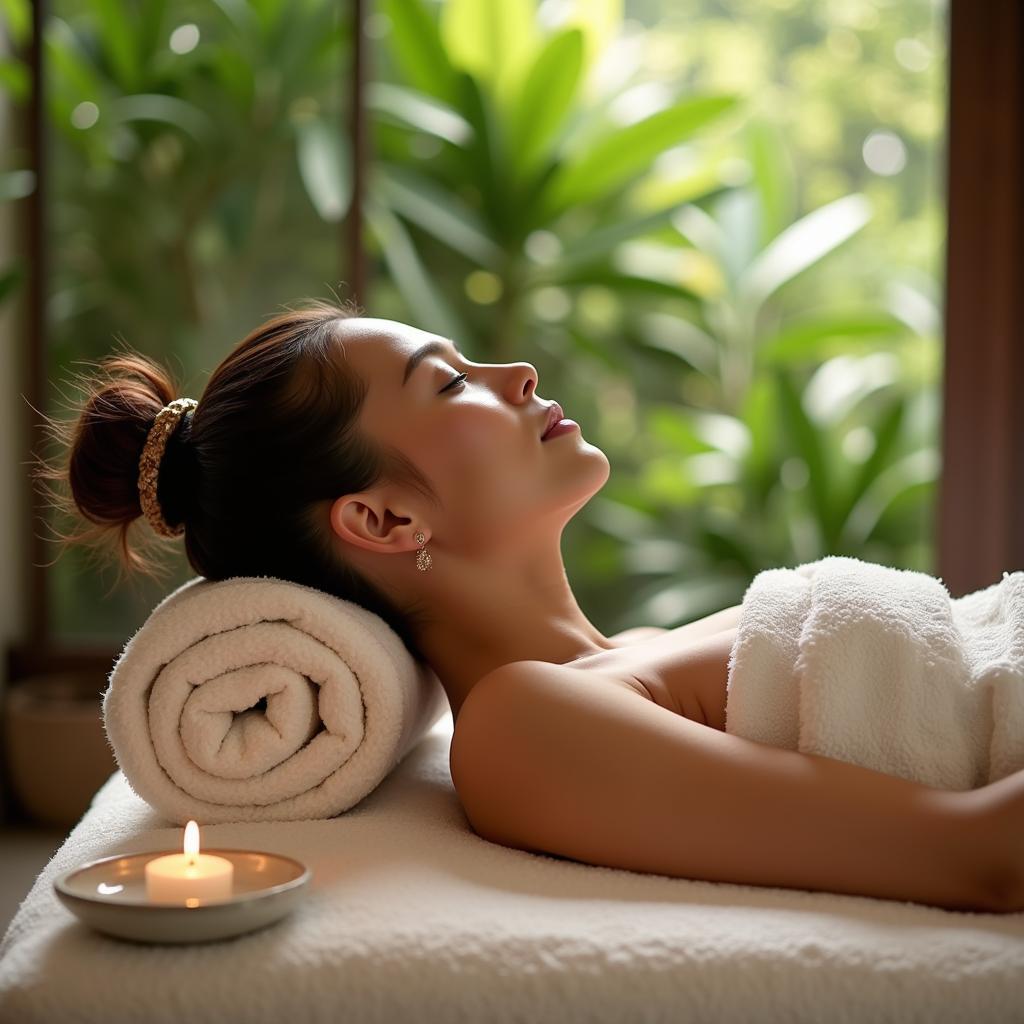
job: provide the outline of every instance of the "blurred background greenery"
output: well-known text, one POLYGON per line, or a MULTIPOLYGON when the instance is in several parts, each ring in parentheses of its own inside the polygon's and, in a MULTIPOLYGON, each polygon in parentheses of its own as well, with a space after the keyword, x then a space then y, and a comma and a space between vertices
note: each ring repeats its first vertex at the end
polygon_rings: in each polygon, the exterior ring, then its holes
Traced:
MULTIPOLYGON (((538 366, 540 396, 558 401, 611 460, 612 477, 564 533, 566 567, 584 612, 606 633, 641 624, 672 626, 739 602, 756 572, 836 553, 931 573, 940 409, 946 7, 936 0, 453 0, 378 0, 369 14, 371 161, 365 213, 372 286, 360 300, 369 315, 397 319, 450 337, 474 361, 528 360, 538 366)), ((340 254, 351 189, 345 122, 351 41, 346 6, 314 0, 51 0, 43 42, 51 174, 46 201, 51 260, 47 285, 49 415, 61 415, 63 395, 56 387, 78 360, 101 358, 119 341, 171 363, 192 396, 231 347, 262 319, 305 295, 348 297, 340 254)), ((57 641, 123 643, 163 595, 193 574, 176 547, 168 581, 112 588, 115 571, 71 550, 48 570, 57 641)), ((27 153, 12 147, 0 167, 0 200, 17 201, 31 188, 27 153)), ((28 0, 0 0, 13 43, 23 47, 29 27, 28 0)), ((29 87, 23 64, 0 61, 0 84, 23 104, 29 87)), ((24 267, 0 268, 0 302, 21 287, 24 267)))

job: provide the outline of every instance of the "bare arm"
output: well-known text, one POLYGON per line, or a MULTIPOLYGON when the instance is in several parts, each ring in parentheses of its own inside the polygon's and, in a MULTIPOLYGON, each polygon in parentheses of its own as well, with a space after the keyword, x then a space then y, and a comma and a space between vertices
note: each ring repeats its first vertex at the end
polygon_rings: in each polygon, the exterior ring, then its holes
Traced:
POLYGON ((462 708, 451 752, 452 777, 472 826, 483 837, 500 844, 567 857, 593 864, 695 879, 834 892, 921 903, 959 910, 1007 910, 1009 858, 992 841, 991 818, 979 814, 974 794, 939 790, 834 759, 779 749, 711 729, 665 710, 590 671, 540 662, 517 662, 479 680, 462 708))

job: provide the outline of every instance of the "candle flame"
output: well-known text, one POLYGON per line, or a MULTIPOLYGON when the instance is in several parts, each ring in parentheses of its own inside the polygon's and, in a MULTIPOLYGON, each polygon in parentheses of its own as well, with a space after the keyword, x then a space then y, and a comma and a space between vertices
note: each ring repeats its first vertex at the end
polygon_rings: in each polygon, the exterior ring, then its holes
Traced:
POLYGON ((199 841, 199 829, 196 820, 189 820, 185 828, 184 841, 184 854, 193 859, 198 855, 200 846, 199 841))

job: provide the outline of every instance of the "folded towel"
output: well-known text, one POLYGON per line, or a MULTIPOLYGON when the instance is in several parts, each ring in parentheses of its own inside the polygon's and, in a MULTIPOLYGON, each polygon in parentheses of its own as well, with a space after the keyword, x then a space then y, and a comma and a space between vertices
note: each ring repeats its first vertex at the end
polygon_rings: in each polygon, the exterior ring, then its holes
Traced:
POLYGON ((134 792, 175 823, 286 820, 331 817, 352 807, 372 791, 448 709, 445 692, 433 671, 417 663, 398 636, 380 616, 316 589, 271 577, 239 577, 215 582, 197 576, 166 597, 129 641, 112 670, 103 701, 104 728, 119 765, 134 792), (253 707, 265 699, 265 712, 253 707))
POLYGON ((775 746, 831 757, 942 789, 975 789, 1024 768, 1024 572, 1004 573, 1000 582, 953 600, 941 580, 917 571, 891 568, 843 556, 828 556, 793 568, 760 571, 746 590, 729 663, 726 732, 775 746))

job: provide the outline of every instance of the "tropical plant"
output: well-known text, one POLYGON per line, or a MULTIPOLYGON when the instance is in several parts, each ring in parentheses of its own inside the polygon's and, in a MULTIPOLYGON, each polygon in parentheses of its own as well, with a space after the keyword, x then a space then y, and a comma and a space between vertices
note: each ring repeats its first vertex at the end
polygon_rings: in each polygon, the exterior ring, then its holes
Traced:
MULTIPOLYGON (((893 46, 889 29, 844 25, 822 36, 811 8, 764 11, 750 0, 665 6, 649 28, 623 16, 620 0, 582 0, 559 7, 530 0, 381 0, 367 22, 372 44, 370 177, 365 212, 373 286, 361 300, 371 315, 400 319, 453 338, 475 359, 536 362, 544 397, 556 397, 613 462, 612 480, 577 516, 565 537, 566 564, 585 610, 607 631, 646 621, 669 626, 737 601, 756 569, 842 550, 891 564, 926 566, 931 550, 923 531, 934 477, 938 330, 934 279, 887 264, 881 239, 892 236, 913 264, 938 219, 899 220, 911 182, 847 178, 811 146, 830 123, 817 103, 791 132, 763 108, 752 24, 765 18, 780 58, 798 47, 804 89, 829 78, 829 118, 842 123, 844 104, 883 102, 886 94, 864 70, 864 90, 841 92, 837 56, 859 31, 866 46, 893 46), (652 75, 665 49, 714 59, 730 75, 652 75)), ((284 302, 336 287, 340 223, 351 207, 343 82, 349 42, 335 6, 312 0, 151 0, 131 6, 52 4, 44 42, 52 152, 50 334, 51 378, 62 378, 70 362, 105 354, 116 336, 151 354, 181 360, 187 388, 197 387, 235 339, 284 302)), ((51 572, 60 635, 124 637, 162 595, 153 589, 105 592, 100 573, 71 551, 51 572)), ((898 31, 916 32, 924 0, 914 0, 898 31)), ((924 124, 920 104, 903 103, 924 124)), ((175 582, 191 574, 181 558, 175 582)))
MULTIPOLYGON (((51 253, 47 307, 50 379, 65 380, 71 363, 105 355, 118 342, 175 363, 190 395, 238 338, 285 303, 336 287, 340 242, 337 226, 348 206, 312 205, 328 177, 337 195, 347 169, 340 76, 344 75, 348 28, 338 7, 318 0, 241 2, 147 0, 127 7, 109 0, 48 5, 43 38, 51 186, 47 199, 51 253)), ((119 637, 142 620, 167 587, 142 579, 132 587, 111 588, 100 560, 70 548, 48 573, 58 635, 71 638, 119 637)), ((174 555, 171 586, 192 575, 183 557, 174 555)), ((47 396, 48 407, 64 396, 47 396)))
POLYGON ((770 124, 749 114, 733 95, 659 95, 655 109, 622 122, 611 114, 631 83, 620 78, 602 92, 587 78, 584 54, 597 55, 584 18, 543 36, 527 2, 509 5, 492 21, 482 0, 458 0, 434 12, 420 0, 389 0, 386 47, 397 82, 377 82, 372 102, 381 124, 370 219, 387 268, 382 298, 398 288, 394 314, 450 336, 489 359, 531 358, 542 364, 542 390, 557 394, 613 457, 613 481, 580 513, 567 556, 587 606, 619 627, 645 621, 671 626, 740 599, 750 576, 764 567, 846 550, 882 561, 923 564, 929 552, 921 533, 935 475, 933 383, 935 339, 922 335, 900 292, 843 308, 778 301, 790 280, 815 276, 815 268, 867 224, 871 205, 862 194, 845 195, 794 221, 789 153, 770 124), (689 173, 666 188, 651 167, 680 150, 691 156, 689 173), (737 181, 736 159, 717 143, 724 136, 739 139, 749 176, 737 181))
MULTIPOLYGON (((894 282, 888 294, 871 303, 784 312, 780 294, 796 277, 813 277, 829 254, 852 239, 869 220, 869 204, 857 194, 838 199, 787 226, 776 235, 758 233, 764 210, 762 176, 714 202, 709 212, 689 203, 674 220, 675 226, 702 258, 706 292, 685 316, 661 311, 644 314, 636 328, 638 341, 684 364, 701 386, 691 391, 704 407, 649 401, 644 409, 643 451, 635 451, 636 476, 614 487, 608 499, 633 510, 623 542, 623 566, 656 579, 640 591, 630 612, 641 620, 684 621, 724 601, 739 602, 749 580, 759 570, 834 553, 929 570, 931 500, 938 473, 936 385, 939 369, 937 340, 914 312, 929 308, 929 298, 905 282, 894 282)), ((619 515, 603 510, 612 530, 622 534, 619 515)))
MULTIPOLYGON (((604 259, 621 243, 667 224, 678 201, 656 210, 632 211, 627 192, 665 151, 703 133, 737 108, 737 97, 728 94, 676 95, 649 114, 613 113, 614 87, 592 98, 593 81, 588 77, 617 23, 587 17, 598 5, 579 4, 577 21, 544 35, 530 0, 492 6, 477 0, 456 0, 441 7, 438 21, 423 0, 388 0, 381 6, 392 22, 384 47, 400 81, 376 81, 369 100, 377 119, 378 143, 367 213, 392 284, 422 327, 462 339, 497 362, 517 358, 531 349, 526 333, 530 304, 546 286, 598 284, 622 290, 672 291, 672 287, 614 272, 604 259)), ((708 195, 722 185, 711 181, 701 191, 708 195)))

